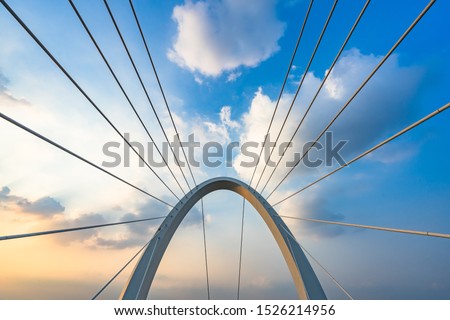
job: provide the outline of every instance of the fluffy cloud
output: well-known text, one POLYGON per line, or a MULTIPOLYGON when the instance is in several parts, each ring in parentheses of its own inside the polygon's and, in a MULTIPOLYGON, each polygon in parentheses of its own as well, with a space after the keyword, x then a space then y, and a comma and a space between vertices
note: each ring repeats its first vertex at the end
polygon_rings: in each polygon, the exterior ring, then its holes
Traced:
MULTIPOLYGON (((347 144, 344 148, 342 154, 347 161, 392 134, 405 125, 405 120, 413 117, 417 111, 414 102, 415 93, 423 71, 416 67, 407 67, 399 65, 398 56, 394 55, 383 66, 329 130, 333 133, 334 145, 340 140, 348 140, 347 144)), ((315 140, 319 134, 383 57, 362 54, 357 48, 345 52, 334 68, 322 91, 293 141, 292 149, 301 154, 305 143, 315 140)), ((241 144, 247 141, 262 142, 274 110, 275 102, 260 89, 255 94, 248 112, 242 118, 241 144)), ((343 216, 326 207, 324 192, 319 188, 315 188, 313 199, 303 202, 297 197, 290 200, 280 209, 284 214, 330 220, 343 220, 343 216)), ((320 83, 322 79, 311 72, 306 75, 304 83, 279 142, 289 141, 320 83)), ((299 166, 271 200, 278 200, 319 177, 331 170, 323 165, 317 168, 309 168, 303 165, 299 166)), ((292 93, 287 92, 280 101, 279 108, 271 129, 273 141, 283 121, 293 97, 292 93)), ((387 164, 403 160, 417 153, 416 148, 408 148, 400 152, 379 153, 372 160, 387 164)), ((238 175, 245 181, 249 180, 255 168, 243 168, 240 161, 249 161, 241 154, 234 159, 234 167, 238 175)), ((290 168, 283 159, 268 186, 265 195, 276 185, 290 168)), ((309 229, 320 235, 333 236, 342 230, 331 227, 319 227, 309 229)), ((262 181, 263 185, 274 168, 268 167, 262 181)), ((291 150, 285 154, 285 159, 293 160, 293 150, 291 150)), ((277 161, 282 152, 275 150, 272 160, 277 161)), ((314 156, 324 160, 324 152, 317 152, 314 156)), ((263 166, 260 165, 255 176, 259 177, 263 166)), ((259 148, 251 151, 259 153, 259 148)))
POLYGON ((240 72, 234 72, 230 73, 227 77, 227 82, 233 82, 237 80, 235 79, 237 79, 243 74, 240 72))
MULTIPOLYGON (((95 244, 102 247, 115 248, 119 249, 136 246, 141 246, 150 240, 150 239, 157 230, 162 220, 156 220, 151 222, 145 222, 128 224, 125 226, 126 230, 122 233, 118 233, 115 237, 109 237, 98 234, 95 240, 95 244)), ((144 204, 133 213, 126 213, 121 219, 122 221, 143 219, 151 217, 164 216, 167 212, 167 207, 155 201, 151 200, 144 204)), ((201 222, 201 213, 194 207, 187 215, 180 227, 194 226, 199 227, 201 222)))
MULTIPOLYGON (((218 76, 225 71, 231 71, 241 66, 253 67, 268 58, 279 49, 278 42, 284 31, 285 25, 275 17, 275 0, 252 0, 248 1, 230 0, 221 1, 201 1, 195 2, 187 1, 184 5, 176 6, 173 11, 173 18, 178 26, 178 32, 172 47, 168 52, 169 59, 186 69, 208 76, 218 76)), ((231 73, 228 81, 233 81, 238 77, 239 73, 231 73)))
POLYGON ((28 106, 29 102, 26 100, 22 98, 16 98, 8 89, 9 80, 0 70, 0 105, 5 106, 28 106))
MULTIPOLYGON (((153 220, 146 222, 131 223, 126 225, 107 228, 99 228, 67 233, 60 235, 57 239, 60 244, 84 243, 91 247, 95 248, 100 247, 114 249, 122 249, 144 245, 155 233, 163 219, 159 220, 153 220)), ((55 229, 70 228, 84 226, 103 224, 119 221, 128 221, 144 219, 152 217, 163 216, 168 213, 166 206, 151 199, 143 204, 133 212, 124 212, 120 209, 114 209, 108 212, 92 213, 85 214, 73 219, 67 218, 55 220, 46 228, 55 229), (111 220, 105 216, 118 215, 122 216, 116 220, 111 220)), ((201 227, 201 213, 198 209, 194 207, 185 218, 181 227, 187 227, 192 226, 197 227, 201 227)))
POLYGON ((34 201, 29 200, 23 197, 18 196, 14 195, 10 195, 10 188, 4 186, 0 192, 0 204, 10 207, 10 206, 15 207, 21 212, 35 214, 43 216, 51 216, 63 213, 65 209, 61 204, 61 203, 53 198, 47 196, 34 201))
MULTIPOLYGON (((108 223, 106 219, 102 214, 96 213, 91 213, 89 214, 83 214, 78 217, 72 219, 64 217, 63 219, 56 220, 52 222, 50 226, 47 227, 50 229, 61 229, 70 228, 93 225, 108 223)), ((100 235, 100 229, 89 229, 81 231, 70 232, 59 235, 55 240, 60 244, 65 244, 65 245, 76 242, 83 242, 95 239, 100 235)))
MULTIPOLYGON (((156 231, 157 227, 161 221, 155 220, 154 221, 126 224, 126 225, 107 228, 99 228, 67 233, 58 237, 58 242, 62 244, 83 243, 94 248, 98 247, 109 248, 122 249, 130 247, 141 246, 147 242, 156 231)), ((116 210, 101 212, 83 214, 73 219, 67 218, 56 220, 52 223, 51 228, 55 229, 94 225, 120 221, 125 221, 143 219, 155 216, 163 216, 167 209, 155 201, 151 200, 135 211, 126 213, 121 210, 116 210), (121 215, 113 220, 106 216, 121 215)))
POLYGON ((45 215, 50 214, 50 215, 55 214, 62 213, 65 209, 58 201, 50 197, 45 197, 31 202, 25 199, 17 203, 22 207, 22 209, 27 212, 41 214, 45 215))
MULTIPOLYGON (((393 129, 404 123, 405 118, 409 118, 416 113, 415 106, 412 102, 417 87, 421 77, 422 71, 415 67, 404 67, 399 65, 398 57, 394 55, 386 63, 341 115, 329 130, 333 132, 333 141, 344 140, 349 141, 343 150, 347 158, 373 145, 388 133, 393 133, 393 129)), ((319 134, 346 102, 379 61, 382 57, 371 55, 365 55, 355 48, 344 53, 343 57, 338 61, 322 91, 293 141, 293 149, 300 153, 305 143, 315 140, 319 134)), ((248 112, 243 115, 242 120, 241 143, 248 141, 255 141, 262 142, 272 116, 276 101, 272 101, 260 88, 255 94, 248 112)), ((322 79, 309 72, 279 141, 289 141, 298 124, 318 87, 322 79)), ((279 108, 271 129, 273 141, 283 121, 292 99, 292 93, 286 93, 280 101, 279 108)), ((254 168, 244 168, 240 165, 243 160, 243 154, 235 158, 234 167, 238 174, 245 179, 249 179, 254 168)), ((286 164, 282 162, 279 169, 280 174, 286 168, 286 164)), ((272 159, 277 160, 280 153, 276 150, 272 159)), ((293 154, 288 152, 285 158, 293 160, 293 154)), ((280 175, 274 177, 278 182, 280 175)), ((317 156, 323 157, 323 153, 317 156)))
POLYGON ((239 122, 231 119, 231 106, 223 106, 219 113, 219 121, 213 121, 206 119, 196 119, 192 121, 194 125, 186 127, 196 133, 196 141, 198 141, 202 144, 212 141, 217 142, 221 144, 225 144, 231 140, 230 136, 232 132, 238 130, 240 126, 239 122))
MULTIPOLYGON (((360 151, 386 135, 394 133, 392 129, 403 127, 406 120, 412 119, 416 112, 417 106, 414 102, 415 93, 423 74, 423 70, 414 66, 400 66, 398 55, 393 55, 370 81, 331 129, 332 129, 336 139, 349 140, 349 152, 360 151)), ((363 54, 358 50, 353 49, 346 52, 331 74, 326 86, 326 94, 338 103, 334 108, 330 108, 333 113, 344 104, 375 66, 383 57, 363 54)), ((326 115, 317 111, 313 115, 313 120, 326 115)), ((322 106, 318 105, 319 109, 323 110, 322 106)))
POLYGON ((223 125, 228 127, 231 128, 239 128, 239 124, 237 121, 231 120, 231 107, 229 106, 225 106, 223 107, 222 107, 219 116, 220 114, 220 119, 223 125))
POLYGON ((6 186, 2 187, 2 188, 0 192, 0 200, 3 200, 8 199, 8 195, 10 194, 10 188, 6 186))

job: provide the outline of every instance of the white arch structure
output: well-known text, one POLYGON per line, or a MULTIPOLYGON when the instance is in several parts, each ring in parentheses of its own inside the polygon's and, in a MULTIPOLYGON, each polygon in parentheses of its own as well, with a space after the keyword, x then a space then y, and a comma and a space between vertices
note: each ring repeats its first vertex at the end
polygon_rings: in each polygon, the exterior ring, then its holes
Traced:
POLYGON ((227 177, 220 177, 208 180, 200 184, 180 200, 165 219, 145 250, 130 277, 121 294, 120 299, 132 300, 139 299, 146 299, 159 264, 173 235, 188 212, 201 198, 212 192, 219 190, 227 190, 235 192, 245 198, 259 213, 270 230, 282 253, 294 281, 299 299, 325 300, 326 296, 318 279, 304 253, 284 222, 272 207, 261 195, 248 185, 239 180, 227 177))

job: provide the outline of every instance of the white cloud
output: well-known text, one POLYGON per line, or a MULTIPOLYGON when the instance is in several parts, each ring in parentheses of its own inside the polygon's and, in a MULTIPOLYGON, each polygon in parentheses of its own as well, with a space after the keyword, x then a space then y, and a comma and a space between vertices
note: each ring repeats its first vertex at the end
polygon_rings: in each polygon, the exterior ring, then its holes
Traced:
MULTIPOLYGON (((393 55, 384 65, 330 128, 333 133, 334 141, 343 140, 349 141, 344 150, 347 157, 364 150, 386 136, 386 132, 394 133, 392 129, 404 124, 404 120, 415 113, 413 100, 422 72, 418 67, 404 67, 399 65, 398 56, 393 55)), ((315 140, 319 134, 346 102, 382 58, 370 54, 366 55, 354 48, 345 52, 334 68, 328 80, 293 141, 295 150, 300 153, 305 143, 315 140)), ((242 119, 243 123, 240 138, 241 144, 247 141, 262 142, 272 116, 276 103, 260 89, 255 94, 248 112, 243 115, 242 119)), ((308 72, 302 88, 279 141, 289 141, 292 135, 317 89, 322 79, 308 72)), ((292 99, 292 94, 286 92, 282 98, 271 130, 273 142, 280 128, 292 99)), ((242 168, 240 164, 243 159, 243 155, 239 155, 235 160, 234 166, 239 176, 245 179, 250 179, 253 168, 242 168)), ((278 182, 286 168, 283 161, 275 178, 278 182)), ((278 152, 274 152, 273 159, 278 160, 278 152)), ((288 151, 285 159, 293 159, 288 151)), ((305 170, 310 173, 315 171, 303 169, 295 172, 305 170)), ((258 170, 263 170, 261 165, 258 170)))
MULTIPOLYGON (((349 160, 403 127, 416 112, 414 101, 416 89, 421 77, 422 71, 416 67, 399 66, 398 56, 394 55, 389 59, 332 126, 333 138, 335 143, 339 140, 349 140, 343 151, 344 160, 349 160)), ((330 77, 303 124, 293 141, 293 149, 301 154, 305 143, 316 139, 318 135, 340 109, 382 58, 370 54, 366 55, 355 49, 345 52, 331 73, 330 77)), ((276 103, 260 89, 255 94, 248 111, 243 115, 240 138, 241 144, 248 141, 262 142, 272 116, 276 103)), ((288 215, 335 220, 343 219, 343 216, 325 205, 324 189, 314 187, 313 198, 306 202, 295 197, 286 202, 279 210, 288 215)), ((292 135, 323 78, 308 73, 288 121, 278 142, 289 141, 292 135)), ((317 168, 308 168, 301 164, 289 177, 271 200, 275 202, 297 190, 331 170, 323 165, 317 168)), ((400 149, 397 145, 389 151, 372 156, 373 160, 386 164, 402 161, 418 153, 417 147, 403 148, 395 153, 392 149, 400 149)), ((292 99, 292 94, 288 92, 282 97, 271 131, 273 141, 280 128, 292 99)), ((246 181, 250 180, 254 168, 242 168, 241 161, 250 161, 240 153, 235 159, 233 165, 239 177, 246 181)), ((264 195, 273 188, 290 169, 283 160, 271 180, 264 195)), ((313 234, 331 236, 336 235, 339 230, 328 228, 310 228, 313 234)), ((259 187, 260 191, 273 169, 268 167, 259 187)), ((271 161, 278 161, 281 152, 275 151, 271 161)), ((292 151, 287 152, 284 159, 293 159, 292 151)), ((263 165, 259 165, 255 178, 259 178, 263 165)), ((324 153, 318 153, 317 156, 324 160, 324 153)), ((251 151, 259 154, 260 147, 251 151)))
POLYGON ((240 72, 233 72, 229 74, 227 78, 227 82, 233 82, 237 80, 235 79, 237 79, 243 74, 240 72))
MULTIPOLYGON (((341 100, 346 96, 353 92, 356 86, 356 83, 360 83, 363 75, 369 74, 370 72, 383 57, 377 57, 372 54, 366 55, 362 54, 358 49, 351 49, 345 53, 333 69, 324 86, 326 92, 332 99, 341 100)), ((329 69, 325 72, 328 73, 329 69)))
POLYGON ((8 89, 7 86, 9 84, 9 80, 0 70, 0 105, 10 107, 18 107, 27 106, 30 104, 26 99, 22 98, 18 98, 13 95, 8 89))
POLYGON ((3 186, 0 192, 0 205, 5 209, 15 209, 19 212, 35 214, 44 217, 50 217, 54 215, 62 214, 66 208, 57 200, 48 196, 40 198, 34 201, 28 199, 23 197, 14 195, 10 195, 10 188, 6 186, 3 186))
MULTIPOLYGON (((270 97, 263 93, 262 88, 259 88, 252 101, 248 112, 243 114, 242 119, 242 127, 240 137, 240 142, 241 146, 248 142, 257 143, 260 145, 255 148, 249 148, 249 151, 259 155, 261 147, 276 105, 276 101, 272 101, 270 97)), ((310 99, 312 92, 318 86, 318 80, 312 74, 308 73, 304 84, 306 91, 301 91, 298 97, 298 102, 293 106, 290 119, 298 119, 300 114, 299 106, 304 106, 304 101, 310 99)), ((293 95, 288 93, 281 97, 276 116, 271 127, 271 135, 270 140, 274 141, 292 101, 293 95)), ((251 160, 240 153, 235 159, 233 165, 238 175, 246 181, 250 180, 255 167, 243 167, 241 162, 248 162, 251 160)), ((296 121, 287 121, 283 132, 280 136, 279 141, 289 141, 291 134, 295 129, 296 121)), ((262 172, 263 167, 261 164, 256 171, 256 177, 262 172)), ((263 152, 263 157, 266 155, 263 152)))
POLYGON ((172 47, 168 52, 168 58, 180 66, 194 72, 198 72, 206 76, 218 76, 225 71, 230 71, 242 66, 253 67, 267 59, 279 49, 278 42, 284 31, 285 25, 275 16, 275 0, 251 0, 247 1, 231 0, 223 0, 221 1, 211 1, 187 2, 183 5, 176 6, 173 11, 173 18, 178 26, 178 32, 172 47))
POLYGON ((220 115, 220 119, 223 125, 230 128, 237 128, 239 127, 239 123, 237 121, 231 120, 231 107, 229 106, 225 106, 221 108, 220 115))
POLYGON ((193 124, 191 125, 186 125, 187 128, 191 129, 195 134, 196 141, 198 141, 202 144, 212 141, 217 142, 221 144, 225 144, 231 140, 230 135, 231 131, 239 128, 240 124, 236 121, 231 119, 231 106, 223 106, 220 111, 219 116, 220 121, 216 122, 199 118, 187 120, 193 124))
POLYGON ((203 79, 200 77, 196 75, 194 78, 195 82, 199 84, 200 85, 202 85, 204 83, 204 79, 203 79))
POLYGON ((25 200, 17 203, 22 207, 24 211, 32 213, 43 214, 57 214, 62 213, 65 209, 59 202, 54 199, 50 197, 44 197, 32 202, 25 200))

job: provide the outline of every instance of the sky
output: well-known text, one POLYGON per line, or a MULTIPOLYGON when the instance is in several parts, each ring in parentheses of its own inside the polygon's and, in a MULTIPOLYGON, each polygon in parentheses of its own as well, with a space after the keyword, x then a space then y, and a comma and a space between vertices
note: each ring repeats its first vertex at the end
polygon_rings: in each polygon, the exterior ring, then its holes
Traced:
MULTIPOLYGON (((174 120, 183 142, 192 134, 202 147, 211 141, 225 148, 231 143, 263 142, 310 1, 304 0, 254 0, 152 1, 134 0, 134 4, 174 120)), ((450 234, 450 169, 447 164, 450 153, 450 113, 446 111, 325 180, 274 207, 282 215, 450 234)), ((331 72, 295 137, 285 159, 290 159, 317 136, 375 68, 426 5, 428 1, 371 1, 333 70, 329 68, 366 1, 339 0, 309 69, 305 70, 334 1, 316 0, 312 7, 271 128, 272 140, 278 135, 299 84, 303 83, 278 141, 288 142, 325 76, 331 72)), ((160 216, 169 213, 169 207, 127 186, 1 119, 0 124, 0 235, 7 235, 160 216)), ((449 1, 438 0, 329 129, 335 143, 347 141, 340 154, 346 162, 449 102, 450 68, 450 42, 449 1)), ((449 242, 444 239, 348 228, 284 219, 300 243, 324 266, 355 299, 450 299, 449 242)), ((124 142, 4 8, 0 5, 0 112, 10 117, 101 166, 112 159, 103 152, 106 143, 119 143, 121 153, 124 142)), ((160 221, 0 242, 0 299, 89 299, 152 237, 160 221)), ((67 1, 10 1, 13 9, 122 133, 147 147, 148 136, 67 1)), ((204 203, 211 297, 215 299, 236 299, 242 207, 241 197, 224 190, 205 196, 204 203)), ((206 299, 201 209, 198 204, 187 216, 173 238, 163 258, 149 294, 150 299, 206 299)), ((271 234, 255 210, 248 205, 245 210, 241 292, 242 299, 296 299, 296 293, 290 274, 271 234)), ((156 143, 161 147, 165 138, 102 1, 73 0, 156 143)), ((137 28, 128 1, 110 0, 109 4, 153 104, 169 137, 176 134, 137 28)), ((127 167, 122 160, 119 166, 104 168, 173 205, 177 199, 133 153, 127 167)), ((272 205, 339 166, 336 161, 316 167, 299 165, 268 200, 272 205)), ((242 166, 247 156, 235 148, 231 158, 212 168, 204 164, 192 169, 198 183, 217 176, 235 177, 249 183, 254 169, 242 166)), ((98 298, 117 299, 133 268, 133 262, 98 298)), ((347 298, 312 259, 311 263, 330 299, 347 298)), ((283 159, 262 195, 267 197, 290 169, 283 159)), ((179 197, 182 193, 167 167, 154 169, 179 197)), ((168 163, 185 190, 187 186, 171 155, 168 163)), ((258 188, 260 192, 273 169, 268 167, 258 188)), ((324 159, 325 153, 313 151, 312 158, 324 159)), ((199 162, 204 154, 199 147, 194 155, 199 162)), ((183 169, 189 183, 193 184, 187 169, 183 169)), ((255 177, 259 177, 264 166, 259 165, 255 177)), ((279 161, 275 151, 272 160, 279 161)))

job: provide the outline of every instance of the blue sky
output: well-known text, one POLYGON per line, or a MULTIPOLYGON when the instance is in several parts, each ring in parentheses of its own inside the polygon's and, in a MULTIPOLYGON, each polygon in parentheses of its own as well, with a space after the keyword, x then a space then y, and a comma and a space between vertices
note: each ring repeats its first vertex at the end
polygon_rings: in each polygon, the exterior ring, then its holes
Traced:
MULTIPOLYGON (((194 133, 202 145, 211 140, 225 145, 233 141, 263 141, 309 1, 303 0, 271 1, 133 1, 182 138, 194 133)), ((443 113, 393 142, 310 189, 276 207, 279 214, 417 230, 450 233, 449 198, 449 113, 443 113)), ((159 215, 168 209, 23 132, 2 120, 0 124, 0 229, 1 235, 159 215)), ((348 140, 342 154, 347 161, 449 102, 450 44, 449 2, 438 1, 330 129, 336 140, 348 140)), ((449 299, 450 289, 447 267, 450 261, 448 240, 289 221, 289 226, 302 244, 331 272, 356 299, 449 299)), ((0 7, 0 111, 100 165, 106 158, 101 149, 106 142, 121 140, 6 11, 0 7)), ((0 243, 0 253, 11 258, 0 273, 0 298, 88 298, 138 250, 158 227, 154 224, 142 227, 120 227, 69 235, 0 243), (41 282, 49 283, 43 293, 36 290, 41 282), (38 263, 31 273, 22 266, 38 263), (67 283, 77 288, 67 293, 67 283)), ((149 141, 67 1, 8 1, 11 6, 123 133, 128 132, 134 141, 149 141)), ((385 1, 372 1, 293 142, 295 150, 315 138, 426 5, 428 1, 385 1)), ((241 207, 242 199, 225 191, 205 197, 206 223, 213 298, 234 299, 236 291, 241 207)), ((296 298, 289 273, 270 234, 255 211, 246 207, 242 298, 296 298)), ((175 236, 160 267, 150 298, 205 298, 202 237, 198 206, 175 236), (179 266, 188 258, 188 268, 179 266)), ((164 139, 102 1, 74 1, 156 141, 161 143, 164 139)), ((365 2, 340 0, 279 141, 288 141, 365 2)), ((332 0, 315 0, 270 134, 277 134, 332 5, 332 0)), ((108 1, 170 137, 174 132, 127 1, 108 1)), ((137 157, 132 157, 129 169, 121 166, 110 170, 172 204, 175 199, 147 169, 139 167, 137 157)), ((272 204, 337 167, 308 168, 300 165, 270 200, 272 204)), ((233 176, 248 182, 253 170, 238 165, 244 155, 235 153, 232 167, 208 168, 204 166, 193 169, 198 182, 217 176, 233 176)), ((329 298, 345 298, 314 263, 329 298)), ((128 269, 102 297, 116 298, 132 269, 128 269)), ((284 161, 268 186, 269 192, 287 172, 284 161)), ((164 180, 180 194, 168 171, 159 169, 164 180)))

